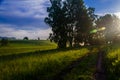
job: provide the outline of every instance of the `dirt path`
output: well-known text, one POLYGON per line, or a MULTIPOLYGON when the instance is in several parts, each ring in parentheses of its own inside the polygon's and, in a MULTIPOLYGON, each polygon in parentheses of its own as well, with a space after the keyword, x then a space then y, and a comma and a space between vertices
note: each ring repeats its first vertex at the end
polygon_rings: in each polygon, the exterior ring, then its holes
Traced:
MULTIPOLYGON (((106 80, 105 68, 103 64, 103 60, 104 54, 106 52, 102 51, 99 51, 101 52, 98 52, 97 62, 96 67, 96 71, 93 76, 95 78, 92 80, 106 80)), ((91 53, 86 54, 88 55, 83 56, 83 57, 78 59, 75 61, 74 61, 60 72, 60 73, 54 76, 54 79, 51 80, 63 80, 65 76, 69 73, 70 73, 73 68, 77 67, 84 58, 89 57, 89 56, 91 53)))
POLYGON ((81 58, 79 58, 75 61, 74 61, 60 72, 60 73, 55 76, 54 79, 51 80, 63 80, 65 76, 69 73, 70 73, 73 68, 77 67, 84 58, 89 56, 90 54, 89 52, 88 54, 84 56, 81 58))
POLYGON ((103 59, 105 51, 104 53, 104 51, 100 51, 98 54, 98 58, 96 67, 96 71, 94 75, 94 80, 106 80, 105 68, 103 64, 103 59))

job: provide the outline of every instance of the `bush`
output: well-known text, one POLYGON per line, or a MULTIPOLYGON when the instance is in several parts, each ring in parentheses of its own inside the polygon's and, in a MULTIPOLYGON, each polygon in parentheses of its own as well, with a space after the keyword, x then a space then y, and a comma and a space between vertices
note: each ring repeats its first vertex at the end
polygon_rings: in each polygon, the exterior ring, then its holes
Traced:
POLYGON ((1 42, 1 46, 7 46, 9 42, 9 40, 4 38, 2 38, 1 42))
POLYGON ((24 37, 23 40, 29 40, 29 38, 28 37, 24 37))

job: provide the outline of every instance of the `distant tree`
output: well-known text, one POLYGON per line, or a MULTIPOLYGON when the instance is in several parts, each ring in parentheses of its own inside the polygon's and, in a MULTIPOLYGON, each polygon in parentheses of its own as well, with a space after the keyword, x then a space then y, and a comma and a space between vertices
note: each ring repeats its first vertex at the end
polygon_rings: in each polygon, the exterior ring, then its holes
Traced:
POLYGON ((24 37, 23 40, 29 40, 29 38, 28 37, 24 37))
POLYGON ((10 41, 6 38, 2 38, 1 41, 1 46, 7 46, 9 42, 10 41))
POLYGON ((39 40, 40 40, 39 36, 38 39, 39 40))

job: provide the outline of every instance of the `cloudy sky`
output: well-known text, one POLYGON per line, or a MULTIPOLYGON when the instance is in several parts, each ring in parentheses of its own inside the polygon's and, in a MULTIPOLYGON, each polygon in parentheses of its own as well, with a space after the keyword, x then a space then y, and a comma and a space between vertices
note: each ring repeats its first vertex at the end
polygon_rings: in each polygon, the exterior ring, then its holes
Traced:
MULTIPOLYGON (((39 36, 42 39, 46 39, 51 31, 51 30, 44 22, 44 18, 47 16, 46 7, 50 6, 49 0, 0 0, 0 36, 15 37, 21 39, 25 36, 27 36, 32 39, 37 39, 39 36)), ((95 13, 99 15, 102 15, 108 13, 113 13, 119 16, 120 14, 120 0, 85 0, 85 2, 86 6, 90 6, 95 8, 96 9, 95 13)))

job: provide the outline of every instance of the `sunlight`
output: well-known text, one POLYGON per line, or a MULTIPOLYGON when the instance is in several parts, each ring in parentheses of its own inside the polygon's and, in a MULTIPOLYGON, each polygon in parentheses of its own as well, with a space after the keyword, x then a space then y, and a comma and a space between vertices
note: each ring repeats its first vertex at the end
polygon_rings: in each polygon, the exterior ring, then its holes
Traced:
POLYGON ((115 12, 117 13, 113 13, 120 19, 120 12, 115 12))
POLYGON ((106 29, 105 27, 102 27, 98 29, 98 31, 102 31, 106 29))
POLYGON ((90 31, 91 34, 94 33, 101 31, 103 31, 107 28, 104 27, 100 27, 102 28, 95 29, 90 31))

